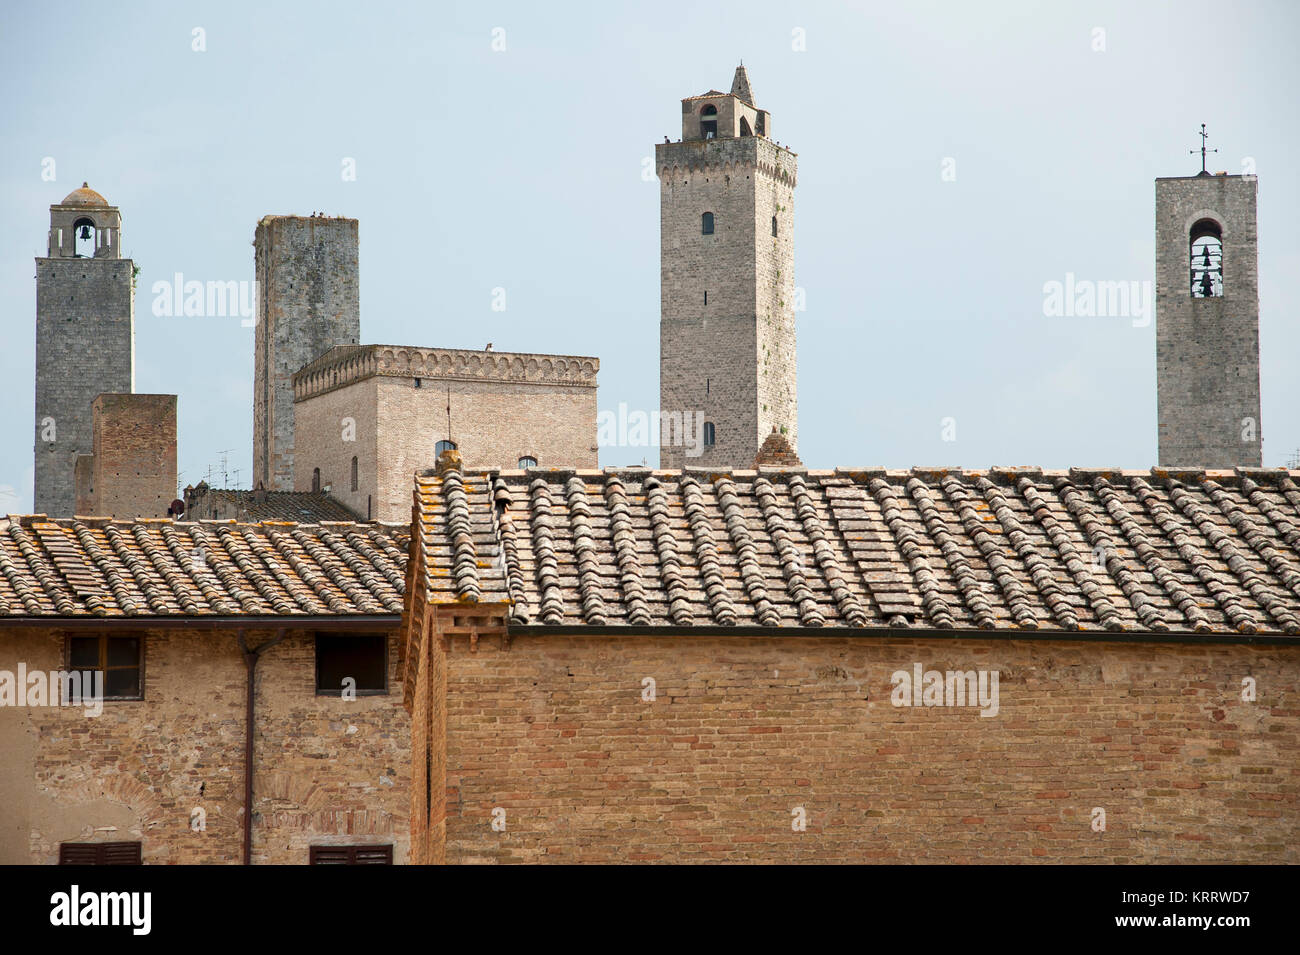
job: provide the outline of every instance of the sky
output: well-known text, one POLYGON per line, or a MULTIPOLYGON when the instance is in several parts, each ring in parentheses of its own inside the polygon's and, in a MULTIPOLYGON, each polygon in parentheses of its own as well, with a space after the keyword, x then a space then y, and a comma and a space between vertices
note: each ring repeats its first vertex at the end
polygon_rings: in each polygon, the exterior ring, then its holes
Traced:
MULTIPOLYGON (((123 248, 141 269, 135 306, 136 392, 178 394, 180 482, 250 486, 254 329, 239 317, 154 315, 157 281, 252 282, 254 225, 262 215, 326 213, 359 219, 362 342, 599 356, 599 408, 655 409, 658 395, 659 187, 649 167, 654 143, 680 136, 680 99, 729 85, 743 57, 759 108, 772 112, 772 137, 799 153, 794 209, 795 279, 806 307, 797 314, 800 456, 809 468, 934 466, 1151 467, 1156 461, 1155 320, 1148 316, 1047 315, 1048 282, 1154 281, 1154 179, 1199 172, 1199 124, 1209 125, 1211 171, 1258 173, 1262 428, 1265 465, 1281 465, 1300 450, 1300 230, 1298 5, 1291 3, 661 3, 14 3, 0 9, 0 437, 0 513, 32 509, 36 256, 44 256, 50 207, 85 180, 121 210, 123 248)), ((602 447, 603 467, 657 462, 657 448, 602 447)))

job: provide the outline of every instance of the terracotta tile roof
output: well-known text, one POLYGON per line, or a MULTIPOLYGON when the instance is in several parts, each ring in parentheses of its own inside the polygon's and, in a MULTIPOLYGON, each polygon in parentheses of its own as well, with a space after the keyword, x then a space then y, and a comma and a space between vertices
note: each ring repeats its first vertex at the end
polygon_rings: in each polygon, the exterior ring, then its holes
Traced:
POLYGON ((406 525, 348 522, 239 524, 232 522, 115 521, 103 518, 48 519, 43 515, 12 516, 0 521, 0 617, 115 617, 279 615, 368 615, 401 613, 410 533, 406 525))
POLYGON ((323 521, 355 521, 359 517, 340 502, 323 492, 262 491, 209 488, 203 483, 186 495, 187 511, 184 517, 188 520, 235 520, 248 523, 266 521, 288 521, 306 523, 315 523, 323 521))
POLYGON ((768 469, 727 473, 628 470, 427 473, 417 478, 416 501, 428 600, 510 602, 512 623, 575 625, 914 627, 965 630, 1300 634, 1300 471, 1258 469, 1231 471, 1132 471, 1011 469, 913 471, 768 469))

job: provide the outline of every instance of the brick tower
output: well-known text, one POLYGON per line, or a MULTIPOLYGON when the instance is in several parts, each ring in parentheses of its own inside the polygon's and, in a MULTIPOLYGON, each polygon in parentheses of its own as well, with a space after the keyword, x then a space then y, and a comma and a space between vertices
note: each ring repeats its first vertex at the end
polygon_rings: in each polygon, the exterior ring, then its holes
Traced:
POLYGON ((796 183, 796 154, 772 141, 770 114, 757 108, 743 63, 736 71, 730 94, 714 91, 682 100, 682 140, 656 145, 656 167, 661 183, 661 322, 660 409, 667 423, 661 436, 661 467, 750 468, 762 443, 774 428, 797 447, 797 413, 793 262, 793 193, 796 183), (693 428, 687 423, 686 445, 667 432, 680 420, 695 422, 702 415, 703 451, 692 456, 693 428))
POLYGON ((294 442, 293 374, 336 345, 358 344, 359 337, 359 245, 357 220, 338 217, 267 216, 259 221, 255 235, 255 268, 258 287, 255 345, 253 486, 278 491, 294 490, 293 454, 294 442))
POLYGON ((1255 176, 1212 175, 1204 170, 1196 176, 1156 179, 1156 295, 1159 463, 1163 466, 1213 467, 1260 466, 1262 462, 1260 407, 1256 210, 1257 180, 1255 176))
POLYGON ((85 183, 51 208, 47 257, 36 259, 37 290, 34 479, 34 511, 54 517, 71 517, 77 504, 75 470, 78 457, 93 454, 92 403, 100 393, 130 393, 134 387, 133 262, 121 254, 120 212, 85 183))

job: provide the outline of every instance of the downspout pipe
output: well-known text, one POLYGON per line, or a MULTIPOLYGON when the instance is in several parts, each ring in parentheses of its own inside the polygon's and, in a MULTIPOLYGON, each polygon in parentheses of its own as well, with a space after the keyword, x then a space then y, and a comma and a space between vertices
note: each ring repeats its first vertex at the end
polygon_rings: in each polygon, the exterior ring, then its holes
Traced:
POLYGON ((251 865, 254 755, 254 714, 256 666, 261 654, 284 639, 285 631, 280 629, 273 638, 254 648, 248 647, 244 630, 240 628, 237 632, 238 645, 246 667, 246 685, 244 795, 243 845, 242 865, 251 865))

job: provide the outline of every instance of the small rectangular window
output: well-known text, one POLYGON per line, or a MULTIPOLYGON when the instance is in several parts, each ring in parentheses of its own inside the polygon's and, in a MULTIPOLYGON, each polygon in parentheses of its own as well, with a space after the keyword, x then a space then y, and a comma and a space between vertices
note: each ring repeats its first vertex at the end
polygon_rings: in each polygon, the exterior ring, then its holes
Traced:
POLYGON ((365 865, 370 864, 393 865, 392 845, 360 845, 358 846, 311 846, 309 850, 309 865, 365 865))
POLYGON ((102 843, 61 843, 59 849, 59 865, 142 865, 142 844, 138 842, 104 842, 102 843))
POLYGON ((351 635, 317 634, 315 638, 316 662, 316 694, 323 696, 341 696, 345 690, 355 690, 357 695, 382 695, 388 693, 388 641, 385 635, 351 635))
POLYGON ((105 700, 138 700, 143 698, 143 636, 73 636, 68 638, 67 657, 69 670, 81 671, 82 687, 94 686, 95 672, 99 673, 102 680, 103 694, 105 700))

